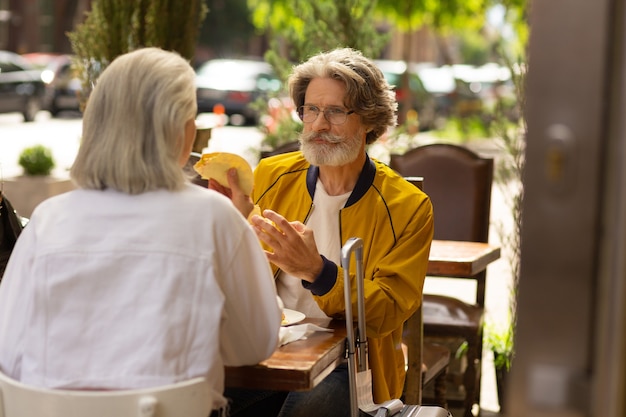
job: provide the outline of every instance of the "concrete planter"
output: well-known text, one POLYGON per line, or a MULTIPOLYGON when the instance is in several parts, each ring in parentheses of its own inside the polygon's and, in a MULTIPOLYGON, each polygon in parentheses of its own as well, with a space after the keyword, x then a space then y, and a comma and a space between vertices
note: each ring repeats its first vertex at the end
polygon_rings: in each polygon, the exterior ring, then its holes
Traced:
POLYGON ((4 179, 4 192, 11 202, 18 214, 24 217, 30 217, 35 207, 47 198, 72 190, 76 188, 69 178, 61 178, 53 176, 29 176, 23 175, 4 179))

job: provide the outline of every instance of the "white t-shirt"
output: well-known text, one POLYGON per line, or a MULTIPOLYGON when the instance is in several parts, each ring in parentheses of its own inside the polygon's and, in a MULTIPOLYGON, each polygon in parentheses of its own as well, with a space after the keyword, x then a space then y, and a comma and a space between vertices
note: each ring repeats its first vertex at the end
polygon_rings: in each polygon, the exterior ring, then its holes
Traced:
MULTIPOLYGON (((341 240, 339 226, 339 212, 345 205, 351 193, 335 196, 331 196, 326 193, 322 183, 318 178, 313 204, 313 209, 306 225, 313 230, 318 252, 335 263, 340 265, 341 240)), ((281 272, 276 283, 278 292, 287 308, 302 312, 308 317, 327 317, 314 300, 309 290, 304 288, 300 279, 281 272)))
POLYGON ((151 387, 204 375, 209 380, 214 409, 223 406, 224 365, 236 366, 257 363, 271 355, 277 345, 281 314, 277 303, 275 286, 267 260, 253 231, 228 199, 216 192, 190 184, 180 192, 156 191, 133 196, 114 191, 77 190, 48 199, 36 209, 16 245, 0 287, 0 367, 9 376, 35 386, 58 388, 89 388, 112 389, 151 387))

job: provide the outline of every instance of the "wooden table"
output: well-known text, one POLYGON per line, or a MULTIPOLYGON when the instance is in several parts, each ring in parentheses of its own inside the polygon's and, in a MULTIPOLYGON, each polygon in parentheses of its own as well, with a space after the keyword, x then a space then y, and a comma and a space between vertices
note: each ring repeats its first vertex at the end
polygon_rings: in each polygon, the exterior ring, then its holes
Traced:
POLYGON ((303 323, 309 322, 324 327, 333 329, 333 332, 316 332, 304 340, 299 340, 279 347, 271 357, 257 365, 240 367, 226 367, 226 386, 243 388, 294 391, 311 390, 344 360, 346 332, 345 322, 340 320, 306 318, 303 323))
POLYGON ((500 248, 487 243, 454 241, 449 241, 433 240, 430 251, 427 275, 432 276, 455 277, 471 277, 484 270, 492 262, 500 258, 500 248))
MULTIPOLYGON (((316 332, 305 340, 301 340, 279 347, 270 358, 254 366, 234 367, 226 367, 226 386, 255 389, 301 391, 313 388, 344 360, 346 331, 345 322, 336 320, 307 318, 305 321, 335 330, 331 332, 316 332)), ((431 247, 427 275, 436 276, 452 276, 461 277, 473 275, 485 269, 487 265, 500 257, 500 248, 486 243, 441 241, 433 241, 431 247)))

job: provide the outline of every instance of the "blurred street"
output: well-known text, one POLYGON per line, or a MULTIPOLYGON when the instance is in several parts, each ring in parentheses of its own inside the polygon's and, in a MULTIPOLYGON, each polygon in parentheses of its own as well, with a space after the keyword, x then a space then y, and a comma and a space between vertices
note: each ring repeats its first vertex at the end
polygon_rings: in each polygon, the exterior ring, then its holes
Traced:
MULTIPOLYGON (((40 112, 34 123, 23 123, 21 115, 16 113, 0 115, 0 167, 3 178, 21 175, 21 169, 17 162, 20 153, 24 148, 38 144, 50 147, 57 165, 53 175, 65 177, 79 147, 82 121, 80 117, 51 118, 48 112, 40 112)), ((242 156, 254 167, 258 162, 260 145, 263 135, 256 127, 243 127, 223 126, 214 128, 206 152, 224 151, 236 153, 242 156)), ((487 322, 501 323, 507 319, 510 273, 504 252, 502 258, 488 266, 487 281, 486 308, 488 312, 487 322)), ((492 415, 499 410, 495 385, 495 376, 491 352, 485 349, 483 361, 481 396, 482 417, 492 415)), ((500 238, 494 225, 503 224, 505 228, 510 228, 510 212, 502 198, 502 192, 495 183, 492 192, 492 221, 490 243, 500 244, 500 238)), ((425 292, 452 295, 472 303, 474 301, 466 296, 473 293, 457 280, 427 280, 425 292)), ((483 140, 478 143, 468 145, 481 154, 497 158, 499 152, 483 140)), ((452 412, 457 416, 456 410, 452 412)))

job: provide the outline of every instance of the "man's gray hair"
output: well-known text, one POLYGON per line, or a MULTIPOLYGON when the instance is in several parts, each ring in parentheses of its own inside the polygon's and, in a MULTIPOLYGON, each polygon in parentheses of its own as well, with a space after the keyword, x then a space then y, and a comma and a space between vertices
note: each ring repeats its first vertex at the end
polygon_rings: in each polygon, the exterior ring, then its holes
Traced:
POLYGON ((305 62, 295 66, 288 82, 290 94, 296 108, 303 105, 307 88, 311 80, 315 78, 330 78, 338 80, 344 83, 346 87, 346 96, 343 101, 346 108, 352 110, 361 117, 363 124, 371 129, 366 136, 366 143, 373 143, 391 127, 395 127, 397 120, 396 116, 397 104, 393 88, 389 85, 380 69, 370 60, 363 56, 361 52, 350 48, 340 48, 327 52, 321 53, 312 57, 305 62))

